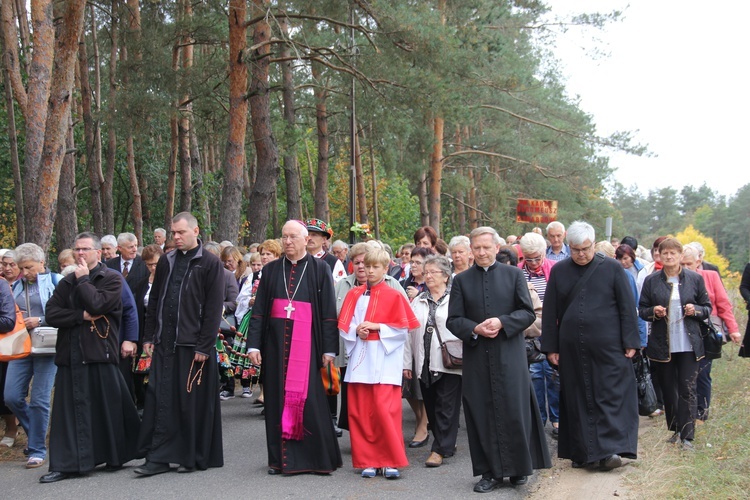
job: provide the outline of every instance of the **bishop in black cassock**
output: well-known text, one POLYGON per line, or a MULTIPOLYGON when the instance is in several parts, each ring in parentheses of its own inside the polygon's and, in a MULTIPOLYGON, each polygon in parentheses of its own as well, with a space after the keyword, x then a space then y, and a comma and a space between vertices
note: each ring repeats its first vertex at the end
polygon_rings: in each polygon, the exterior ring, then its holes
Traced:
POLYGON ((250 322, 247 342, 250 350, 259 349, 262 356, 262 377, 264 388, 266 432, 269 474, 290 474, 307 472, 328 473, 342 466, 342 459, 320 375, 323 354, 336 354, 339 348, 335 293, 329 266, 323 261, 305 253, 298 261, 292 261, 285 256, 264 266, 250 322), (291 347, 299 334, 295 327, 295 315, 307 303, 312 313, 312 332, 309 354, 309 374, 302 418, 302 439, 282 436, 282 418, 289 399, 285 400, 287 376, 290 371, 291 347), (273 302, 281 300, 290 310, 272 315, 273 302))

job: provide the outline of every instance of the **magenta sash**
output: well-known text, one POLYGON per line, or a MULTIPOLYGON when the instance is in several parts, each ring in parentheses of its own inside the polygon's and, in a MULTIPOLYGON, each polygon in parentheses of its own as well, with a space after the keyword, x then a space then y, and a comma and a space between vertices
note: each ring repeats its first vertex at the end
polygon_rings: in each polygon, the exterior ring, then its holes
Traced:
POLYGON ((304 435, 303 420, 303 414, 308 390, 312 342, 312 315, 311 304, 306 302, 292 301, 291 305, 286 299, 273 299, 270 318, 289 319, 293 321, 291 344, 284 389, 285 391, 281 425, 283 439, 294 440, 302 440, 304 435), (293 309, 288 310, 290 304, 293 309))

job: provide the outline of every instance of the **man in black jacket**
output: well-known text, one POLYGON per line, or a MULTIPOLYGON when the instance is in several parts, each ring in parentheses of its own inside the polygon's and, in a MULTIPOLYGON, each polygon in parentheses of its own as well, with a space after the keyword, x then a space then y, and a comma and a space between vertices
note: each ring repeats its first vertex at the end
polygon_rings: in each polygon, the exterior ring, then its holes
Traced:
POLYGON ((117 365, 120 352, 118 331, 122 310, 121 294, 123 283, 120 276, 100 263, 101 247, 98 237, 90 233, 81 233, 76 238, 73 248, 78 265, 74 273, 61 280, 46 306, 46 320, 49 325, 59 329, 55 357, 57 368, 54 399, 51 416, 49 473, 39 478, 42 483, 55 482, 92 471, 99 464, 106 463, 109 470, 118 469, 125 463, 137 457, 135 441, 140 425, 137 411, 117 365))
POLYGON ((146 462, 135 470, 137 474, 148 476, 169 471, 171 462, 180 464, 178 473, 223 466, 222 435, 218 385, 219 376, 215 347, 220 326, 224 294, 224 278, 222 264, 216 256, 203 250, 197 220, 190 213, 182 212, 173 217, 171 229, 176 250, 162 256, 158 262, 145 319, 143 350, 148 355, 153 355, 144 410, 143 423, 138 442, 139 450, 145 454, 146 462))

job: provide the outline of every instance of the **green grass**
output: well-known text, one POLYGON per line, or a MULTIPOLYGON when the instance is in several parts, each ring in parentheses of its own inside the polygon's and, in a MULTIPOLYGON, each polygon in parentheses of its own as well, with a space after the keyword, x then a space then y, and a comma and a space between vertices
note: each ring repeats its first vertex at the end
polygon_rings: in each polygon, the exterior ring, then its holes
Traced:
MULTIPOLYGON (((750 358, 737 357, 738 346, 728 343, 724 348, 722 358, 714 361, 712 370, 713 388, 710 417, 704 424, 697 427, 695 439, 695 452, 683 452, 679 446, 667 444, 665 440, 672 434, 667 430, 663 417, 650 421, 639 437, 639 460, 633 463, 633 467, 624 477, 624 482, 632 498, 710 498, 733 499, 747 498, 750 490, 750 358)), ((747 312, 734 283, 725 283, 735 304, 735 314, 743 335, 747 318, 747 312)))

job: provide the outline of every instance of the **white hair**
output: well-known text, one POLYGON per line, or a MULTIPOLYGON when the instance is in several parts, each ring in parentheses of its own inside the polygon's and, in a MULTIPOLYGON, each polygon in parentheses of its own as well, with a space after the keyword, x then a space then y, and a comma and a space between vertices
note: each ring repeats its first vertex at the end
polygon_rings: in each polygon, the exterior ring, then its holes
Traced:
POLYGON ((521 250, 523 254, 527 254, 538 253, 544 256, 547 247, 545 239, 540 234, 533 232, 529 232, 524 234, 520 241, 521 250))
POLYGON ((116 239, 114 235, 108 234, 101 238, 101 244, 108 245, 112 247, 117 247, 118 245, 117 239, 116 239))
POLYGON ((162 236, 166 237, 166 230, 163 228, 158 228, 154 229, 154 234, 159 234, 162 236))
POLYGON ((702 259, 705 253, 705 252, 704 248, 702 244, 696 241, 694 241, 688 244, 688 245, 693 247, 697 250, 699 259, 702 259))
POLYGON ((551 229, 559 229, 563 232, 565 232, 565 227, 561 222, 557 221, 552 221, 547 225, 546 230, 547 235, 551 229))
POLYGON ((469 238, 463 235, 453 236, 448 245, 449 251, 452 251, 456 246, 463 245, 468 249, 470 248, 470 242, 469 238))
POLYGON ((569 245, 581 245, 587 240, 591 243, 595 243, 595 230, 591 225, 583 221, 574 221, 569 227, 567 233, 567 241, 569 245))
MULTIPOLYGON (((284 228, 285 227, 290 224, 294 224, 295 228, 299 229, 301 237, 305 237, 309 236, 309 232, 305 224, 298 220, 289 220, 284 224, 284 228)), ((283 232, 283 227, 282 230, 283 232)))
POLYGON ((348 246, 344 241, 340 240, 335 240, 331 246, 332 249, 341 248, 348 248, 348 246))
POLYGON ((127 243, 136 242, 137 242, 137 240, 136 236, 132 233, 120 233, 117 238, 117 244, 119 245, 123 245, 127 243))
POLYGON ((691 243, 684 246, 683 251, 683 257, 692 257, 697 260, 701 260, 700 250, 692 243, 691 243))
POLYGON ((501 244, 501 239, 499 235, 495 229, 491 227, 487 226, 482 226, 476 228, 472 230, 469 236, 470 241, 472 241, 477 237, 485 234, 489 234, 492 236, 492 240, 494 244, 501 244))

